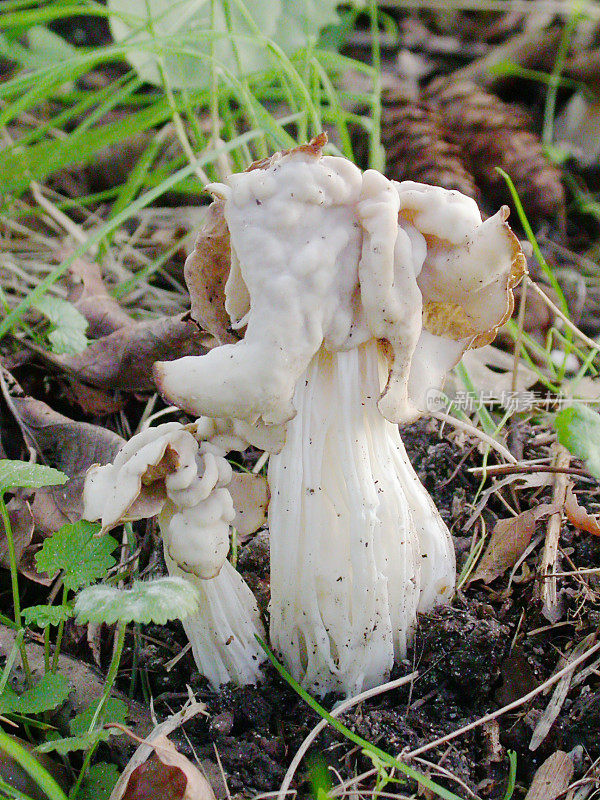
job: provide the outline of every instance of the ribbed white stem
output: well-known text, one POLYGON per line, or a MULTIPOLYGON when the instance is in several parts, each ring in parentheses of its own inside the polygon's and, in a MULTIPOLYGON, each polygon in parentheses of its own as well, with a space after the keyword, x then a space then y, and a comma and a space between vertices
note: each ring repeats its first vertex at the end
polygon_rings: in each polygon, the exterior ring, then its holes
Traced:
POLYGON ((170 574, 180 576, 192 582, 200 592, 201 600, 197 613, 184 619, 182 623, 192 647, 193 655, 200 673, 206 677, 214 688, 229 682, 239 685, 254 684, 261 678, 260 664, 264 661, 265 656, 255 637, 265 638, 265 633, 254 596, 242 577, 228 561, 224 563, 218 575, 208 580, 203 580, 192 574, 182 571, 165 551, 165 559, 170 574))
POLYGON ((322 348, 312 361, 304 378, 298 382, 294 399, 297 415, 288 423, 285 447, 279 455, 272 456, 269 464, 271 559, 271 644, 305 687, 319 696, 335 690, 351 695, 385 681, 396 658, 404 657, 418 608, 424 610, 451 597, 455 578, 454 555, 450 533, 410 465, 397 427, 384 419, 376 406, 380 395, 380 355, 377 343, 373 341, 345 352, 329 353, 322 348))

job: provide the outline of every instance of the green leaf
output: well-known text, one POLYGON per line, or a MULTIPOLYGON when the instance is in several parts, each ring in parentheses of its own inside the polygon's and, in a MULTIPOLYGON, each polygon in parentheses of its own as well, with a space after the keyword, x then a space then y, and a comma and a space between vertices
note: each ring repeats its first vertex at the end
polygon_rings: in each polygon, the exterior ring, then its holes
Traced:
POLYGON ((82 735, 62 738, 50 739, 43 744, 38 746, 36 750, 43 753, 55 752, 61 755, 65 756, 72 752, 81 750, 86 751, 95 746, 100 742, 106 742, 114 735, 119 735, 122 733, 118 729, 106 728, 101 728, 82 735))
POLYGON ((555 417, 553 423, 558 435, 558 441, 575 456, 584 460, 587 468, 591 474, 600 480, 600 415, 584 404, 575 404, 560 411, 555 417))
POLYGON ((72 607, 67 606, 56 606, 38 605, 22 609, 22 615, 26 625, 34 625, 40 628, 46 628, 50 626, 57 626, 64 621, 73 615, 72 607))
POLYGON ((77 800, 108 800, 120 776, 119 768, 113 763, 99 762, 91 767, 77 795, 77 800))
POLYGON ((36 309, 46 316, 53 325, 53 330, 48 334, 48 339, 52 347, 52 351, 57 354, 76 354, 81 352, 87 347, 89 343, 85 333, 88 327, 87 321, 73 304, 61 298, 46 294, 33 304, 36 309))
POLYGON ((91 587, 81 592, 75 603, 75 611, 78 623, 92 622, 97 623, 133 622, 163 624, 174 619, 183 619, 198 610, 199 600, 199 593, 192 583, 180 577, 169 577, 147 582, 135 581, 132 589, 126 590, 103 585, 91 587))
POLYGON ((54 709, 63 704, 69 695, 70 689, 68 682, 64 676, 52 673, 46 673, 36 685, 19 696, 7 687, 0 697, 0 713, 17 713, 25 715, 37 714, 54 709))
POLYGON ((68 480, 68 476, 58 470, 45 466, 14 460, 0 459, 0 495, 9 489, 20 488, 37 488, 64 484, 68 480))
POLYGON ((265 36, 288 56, 311 43, 315 43, 322 28, 339 21, 336 12, 337 0, 253 0, 245 3, 245 12, 239 2, 227 4, 222 0, 175 0, 108 0, 111 31, 116 42, 132 44, 126 58, 144 81, 162 86, 159 58, 171 87, 182 89, 201 88, 209 85, 211 75, 210 62, 213 53, 219 69, 221 64, 241 77, 273 67, 272 48, 266 47, 265 36), (211 7, 214 8, 214 23, 211 29, 211 7))
POLYGON ((73 524, 66 524, 44 541, 42 548, 36 555, 37 572, 53 575, 59 570, 63 571, 64 584, 67 589, 75 590, 88 585, 105 576, 107 572, 116 562, 111 553, 118 546, 118 542, 112 537, 106 534, 97 536, 101 528, 99 524, 82 520, 73 524))
MULTIPOLYGON (((117 698, 110 697, 106 701, 100 716, 104 722, 111 722, 126 725, 128 716, 128 707, 125 702, 117 698)), ((86 734, 88 732, 100 701, 96 701, 83 712, 73 717, 69 724, 70 731, 73 736, 78 736, 86 734)))

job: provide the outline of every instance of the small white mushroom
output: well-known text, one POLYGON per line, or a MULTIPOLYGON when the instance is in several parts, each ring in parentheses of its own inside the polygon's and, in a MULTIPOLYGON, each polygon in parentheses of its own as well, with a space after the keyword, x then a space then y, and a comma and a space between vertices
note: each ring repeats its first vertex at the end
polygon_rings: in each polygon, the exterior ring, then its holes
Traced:
MULTIPOLYGON (((88 472, 84 488, 84 517, 91 520, 100 519, 104 528, 112 528, 120 522, 158 515, 168 571, 193 583, 200 593, 201 601, 198 612, 183 622, 199 669, 215 687, 230 680, 239 683, 255 683, 259 675, 259 667, 264 657, 255 637, 265 635, 253 594, 227 559, 230 543, 230 525, 236 514, 228 487, 232 478, 232 469, 224 457, 226 451, 213 441, 198 441, 198 432, 210 435, 224 426, 202 419, 189 426, 170 423, 149 429, 133 437, 118 453, 113 464, 92 467, 88 472)), ((245 448, 248 444, 237 436, 235 444, 245 448)))

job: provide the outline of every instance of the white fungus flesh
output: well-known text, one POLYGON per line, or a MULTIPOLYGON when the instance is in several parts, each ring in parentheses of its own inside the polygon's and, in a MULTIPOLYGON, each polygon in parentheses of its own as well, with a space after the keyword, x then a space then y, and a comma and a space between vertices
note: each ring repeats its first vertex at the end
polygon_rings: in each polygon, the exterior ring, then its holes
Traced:
POLYGON ((319 696, 333 690, 349 696, 386 681, 395 660, 404 657, 418 609, 449 601, 454 589, 455 569, 453 546, 449 532, 410 465, 397 427, 383 417, 377 407, 385 365, 377 341, 373 341, 347 352, 329 353, 322 348, 298 386, 295 399, 298 414, 288 425, 286 445, 269 463, 271 558, 271 641, 294 675, 319 696))
POLYGON ((231 424, 202 419, 189 426, 174 422, 147 429, 127 442, 117 455, 113 464, 93 466, 88 472, 84 488, 84 517, 91 520, 100 519, 105 529, 111 528, 120 522, 158 515, 166 563, 170 574, 178 575, 192 583, 200 595, 199 610, 183 622, 198 668, 215 687, 230 681, 240 684, 256 683, 264 656, 255 636, 265 636, 254 596, 241 577, 227 560, 230 543, 230 525, 236 514, 228 487, 232 479, 232 468, 225 458, 225 445, 231 444, 244 449, 247 445, 231 424))
POLYGON ((285 154, 280 154, 209 188, 216 196, 228 230, 231 266, 223 306, 241 340, 214 348, 208 354, 156 365, 155 376, 162 395, 190 413, 237 420, 264 432, 272 426, 277 433, 269 465, 271 564, 271 642, 298 681, 318 695, 334 690, 349 695, 386 680, 395 661, 404 656, 418 613, 449 600, 454 590, 455 568, 451 537, 435 506, 411 469, 397 424, 413 420, 427 408, 427 398, 468 348, 489 342, 512 310, 512 288, 524 272, 524 260, 503 211, 483 224, 475 202, 459 193, 409 182, 398 184, 371 170, 363 174, 346 159, 321 155, 322 139, 285 154))

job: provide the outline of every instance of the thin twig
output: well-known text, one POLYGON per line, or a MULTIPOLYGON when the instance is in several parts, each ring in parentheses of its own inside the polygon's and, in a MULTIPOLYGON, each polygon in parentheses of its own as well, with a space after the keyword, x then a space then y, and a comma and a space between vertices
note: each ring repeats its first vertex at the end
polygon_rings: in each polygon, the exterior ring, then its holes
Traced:
POLYGON ((563 474, 586 478, 592 480, 592 476, 584 469, 572 467, 564 468, 553 465, 547 465, 525 464, 520 464, 494 465, 486 467, 473 467, 466 470, 471 473, 476 474, 485 472, 489 477, 502 475, 519 474, 533 474, 540 473, 563 474))
MULTIPOLYGON (((561 472, 555 476, 552 502, 559 510, 549 517, 543 552, 539 568, 539 575, 547 579, 540 584, 539 595, 542 605, 542 614, 551 622, 557 622, 560 617, 560 612, 556 579, 552 577, 556 569, 560 534, 562 523, 562 516, 569 480, 568 476, 561 472)), ((559 443, 553 443, 552 448, 555 466, 564 469, 569 467, 571 455, 567 449, 559 443)))
POLYGON ((443 422, 449 423, 456 428, 465 432, 479 439, 494 449, 508 461, 513 464, 518 464, 517 459, 501 444, 492 437, 480 430, 470 423, 458 419, 444 412, 438 411, 429 411, 428 415, 443 422))
POLYGON ((582 341, 594 350, 600 350, 600 344, 591 339, 584 334, 547 296, 537 285, 536 283, 526 276, 525 277, 528 286, 532 288, 553 312, 557 316, 561 319, 568 328, 582 341))

